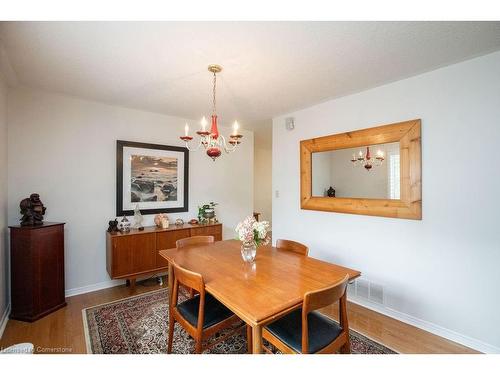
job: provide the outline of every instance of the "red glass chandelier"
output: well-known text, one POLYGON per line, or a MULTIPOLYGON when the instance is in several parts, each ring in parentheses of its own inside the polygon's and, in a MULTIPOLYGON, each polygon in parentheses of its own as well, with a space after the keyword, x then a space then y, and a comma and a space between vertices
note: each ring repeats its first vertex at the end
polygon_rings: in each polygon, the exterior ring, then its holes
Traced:
POLYGON ((375 157, 375 162, 374 159, 371 155, 369 147, 366 147, 366 152, 364 155, 362 151, 360 151, 357 157, 355 153, 352 156, 351 161, 354 166, 361 165, 368 171, 370 171, 374 165, 380 167, 385 159, 383 150, 378 150, 375 157))
POLYGON ((185 129, 185 134, 179 138, 184 141, 187 149, 191 151, 197 151, 201 146, 206 150, 206 154, 215 161, 223 152, 230 153, 236 150, 237 147, 241 142, 242 135, 238 133, 239 127, 237 121, 234 122, 233 127, 233 131, 227 142, 224 136, 219 133, 217 121, 216 104, 216 74, 222 72, 222 67, 218 65, 209 65, 208 69, 213 75, 213 107, 211 119, 211 127, 210 131, 207 131, 207 121, 205 117, 201 118, 201 129, 195 132, 201 137, 198 144, 194 149, 190 148, 190 143, 193 139, 193 137, 189 135, 189 126, 186 122, 185 129))

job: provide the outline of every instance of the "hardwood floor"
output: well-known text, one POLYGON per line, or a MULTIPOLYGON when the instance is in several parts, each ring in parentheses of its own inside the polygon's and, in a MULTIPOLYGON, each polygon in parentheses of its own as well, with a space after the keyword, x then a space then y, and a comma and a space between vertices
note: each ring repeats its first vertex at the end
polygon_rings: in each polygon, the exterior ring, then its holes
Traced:
MULTIPOLYGON (((428 332, 353 303, 349 301, 347 305, 349 324, 350 328, 400 353, 409 354, 467 354, 480 353, 472 349, 428 332)), ((336 304, 322 310, 324 313, 337 319, 338 315, 338 307, 336 304)))
MULTIPOLYGON (((33 323, 27 323, 13 320, 9 320, 0 343, 0 347, 5 347, 22 342, 32 342, 37 353, 86 353, 86 348, 82 320, 82 309, 160 288, 159 285, 146 286, 138 283, 134 292, 124 285, 67 298, 67 306, 33 323)), ((409 325, 367 309, 363 307, 352 303, 348 303, 348 314, 350 327, 355 330, 401 353, 477 353, 476 351, 409 325)), ((338 309, 335 305, 323 310, 327 314, 335 317, 338 309)), ((167 287, 165 282, 163 287, 167 287)))

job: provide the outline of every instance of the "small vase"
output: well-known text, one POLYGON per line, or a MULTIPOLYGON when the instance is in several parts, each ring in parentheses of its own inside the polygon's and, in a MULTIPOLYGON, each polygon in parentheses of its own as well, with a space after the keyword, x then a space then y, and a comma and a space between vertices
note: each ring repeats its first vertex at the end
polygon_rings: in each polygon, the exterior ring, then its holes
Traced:
POLYGON ((253 242, 242 242, 241 249, 241 255, 244 261, 250 263, 254 262, 256 255, 257 248, 255 242, 251 241, 253 242))

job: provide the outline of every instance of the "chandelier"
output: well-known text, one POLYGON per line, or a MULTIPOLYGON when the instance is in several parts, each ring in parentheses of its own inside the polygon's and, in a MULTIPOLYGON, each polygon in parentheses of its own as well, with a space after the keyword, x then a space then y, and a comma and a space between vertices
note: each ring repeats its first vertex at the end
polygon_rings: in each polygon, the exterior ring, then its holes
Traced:
POLYGON ((367 171, 371 170, 373 166, 381 166, 385 159, 383 151, 379 149, 376 154, 375 158, 373 159, 370 152, 370 148, 366 146, 366 152, 364 155, 362 151, 359 151, 358 155, 353 154, 351 160, 354 166, 362 165, 367 171))
POLYGON ((185 134, 179 138, 184 141, 187 149, 191 151, 197 151, 201 146, 206 150, 206 154, 215 161, 222 153, 222 151, 229 153, 233 152, 241 142, 242 135, 238 133, 239 127, 237 120, 233 123, 233 131, 227 142, 224 136, 219 133, 217 122, 216 105, 216 74, 222 72, 222 67, 218 65, 209 65, 207 70, 213 73, 213 106, 211 118, 211 128, 209 132, 206 128, 207 126, 207 121, 205 117, 202 118, 200 130, 196 131, 200 138, 198 145, 193 148, 190 148, 190 143, 193 139, 193 137, 189 135, 189 125, 185 123, 185 134))

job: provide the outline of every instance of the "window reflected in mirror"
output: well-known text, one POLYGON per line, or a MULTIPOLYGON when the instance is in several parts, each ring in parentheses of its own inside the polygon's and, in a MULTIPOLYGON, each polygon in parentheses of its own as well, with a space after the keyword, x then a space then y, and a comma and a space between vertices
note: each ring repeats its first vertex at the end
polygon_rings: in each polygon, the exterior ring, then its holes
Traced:
POLYGON ((312 153, 312 196, 319 197, 389 199, 400 199, 400 147, 399 142, 395 142, 376 145, 312 153))

